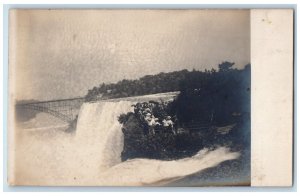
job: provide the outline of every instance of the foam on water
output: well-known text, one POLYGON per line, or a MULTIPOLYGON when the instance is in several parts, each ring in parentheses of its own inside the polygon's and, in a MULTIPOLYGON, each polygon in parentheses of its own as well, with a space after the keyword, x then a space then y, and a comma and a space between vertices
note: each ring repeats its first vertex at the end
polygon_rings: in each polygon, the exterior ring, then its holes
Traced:
MULTIPOLYGON (((121 128, 121 124, 117 121, 119 114, 126 113, 132 110, 132 103, 128 101, 121 101, 119 102, 109 102, 89 103, 85 103, 80 112, 78 121, 77 125, 76 136, 76 140, 77 144, 81 144, 84 152, 82 155, 86 160, 91 160, 95 159, 94 163, 98 168, 98 170, 103 171, 108 168, 112 166, 121 162, 121 153, 123 149, 123 134, 121 128)), ((95 170, 91 171, 95 173, 95 170)))
POLYGON ((123 137, 122 128, 117 119, 120 114, 128 112, 132 110, 133 101, 120 101, 108 102, 103 101, 94 103, 84 103, 81 108, 78 120, 76 133, 72 134, 56 130, 42 131, 35 132, 22 130, 17 133, 16 141, 15 166, 12 183, 16 184, 31 185, 125 185, 132 186, 154 184, 160 182, 167 182, 173 179, 177 179, 196 172, 206 168, 213 167, 226 160, 234 159, 238 158, 239 153, 230 152, 229 149, 221 147, 212 151, 205 149, 201 151, 196 155, 192 157, 173 161, 167 161, 144 159, 132 159, 121 163, 121 153, 123 149, 123 137))

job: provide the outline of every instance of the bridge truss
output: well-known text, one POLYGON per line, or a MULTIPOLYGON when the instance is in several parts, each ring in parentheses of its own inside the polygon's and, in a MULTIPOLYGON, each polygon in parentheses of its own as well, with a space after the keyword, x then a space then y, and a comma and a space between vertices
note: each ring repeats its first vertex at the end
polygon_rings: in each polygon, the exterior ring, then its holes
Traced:
POLYGON ((33 110, 50 114, 51 115, 60 119, 65 122, 70 123, 76 119, 79 112, 79 110, 84 101, 84 97, 78 97, 80 98, 64 99, 47 101, 35 102, 18 104, 16 105, 17 109, 26 109, 33 110))

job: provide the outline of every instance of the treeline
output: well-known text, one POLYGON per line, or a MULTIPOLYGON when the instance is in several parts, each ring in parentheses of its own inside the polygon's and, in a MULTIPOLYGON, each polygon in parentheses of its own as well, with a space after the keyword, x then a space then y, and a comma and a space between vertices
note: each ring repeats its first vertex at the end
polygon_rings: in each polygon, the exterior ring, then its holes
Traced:
POLYGON ((176 99, 168 103, 155 103, 151 106, 152 102, 146 103, 137 103, 142 104, 141 108, 136 105, 134 111, 120 115, 119 122, 123 125, 124 141, 124 148, 122 154, 122 160, 137 158, 149 158, 169 160, 182 158, 194 155, 196 152, 205 147, 209 148, 220 145, 239 151, 250 147, 250 91, 251 85, 250 78, 251 74, 250 65, 246 65, 244 69, 233 69, 234 63, 224 62, 218 66, 220 67, 218 71, 213 70, 209 71, 185 71, 185 75, 178 83, 177 89, 181 92, 176 99), (165 129, 161 126, 152 127, 146 124, 147 116, 142 112, 148 109, 149 114, 160 123, 166 116, 170 116, 174 123, 173 129, 175 134, 165 129), (153 128, 155 134, 149 134, 153 128), (156 113, 156 108, 160 109, 156 113))
MULTIPOLYGON (((179 91, 181 82, 185 80, 190 74, 192 73, 185 69, 186 70, 177 71, 166 73, 161 73, 154 75, 147 75, 139 79, 135 80, 129 80, 125 79, 116 83, 112 84, 108 84, 102 83, 99 87, 95 87, 92 89, 88 90, 88 94, 86 96, 86 101, 91 101, 103 98, 116 98, 132 96, 160 93, 176 91, 179 91)), ((214 71, 216 70, 211 70, 214 71)))
POLYGON ((213 124, 221 125, 235 122, 239 119, 250 118, 250 88, 251 84, 250 77, 250 64, 246 65, 245 68, 240 70, 231 68, 235 63, 225 62, 219 65, 219 72, 201 72, 195 71, 189 72, 188 77, 181 81, 180 86, 180 93, 176 100, 173 103, 172 115, 176 115, 180 122, 187 123, 195 121, 199 122, 209 122, 213 124))
POLYGON ((180 91, 178 98, 174 101, 173 106, 172 115, 176 115, 180 122, 187 123, 191 121, 202 121, 206 122, 213 121, 218 124, 227 123, 230 121, 234 121, 237 117, 250 112, 250 64, 246 65, 244 69, 234 69, 233 67, 234 63, 228 62, 219 63, 219 69, 218 71, 214 69, 202 71, 192 70, 193 71, 184 70, 165 73, 161 73, 154 75, 148 75, 136 80, 125 80, 125 79, 114 84, 103 84, 88 91, 86 97, 86 101, 91 101, 99 99, 117 98, 167 92, 180 91))

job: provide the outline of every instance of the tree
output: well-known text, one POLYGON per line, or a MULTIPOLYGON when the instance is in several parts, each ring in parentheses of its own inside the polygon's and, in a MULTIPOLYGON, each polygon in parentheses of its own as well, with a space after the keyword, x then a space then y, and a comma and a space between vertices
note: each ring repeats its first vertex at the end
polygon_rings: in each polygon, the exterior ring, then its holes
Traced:
POLYGON ((226 62, 221 62, 223 63, 219 64, 219 71, 222 72, 229 71, 235 63, 230 63, 232 62, 224 61, 226 62))

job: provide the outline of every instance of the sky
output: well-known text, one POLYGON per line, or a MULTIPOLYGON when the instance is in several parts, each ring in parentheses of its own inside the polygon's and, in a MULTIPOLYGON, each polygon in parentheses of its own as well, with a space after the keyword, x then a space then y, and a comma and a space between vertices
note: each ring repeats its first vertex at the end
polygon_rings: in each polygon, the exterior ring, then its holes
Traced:
POLYGON ((250 62, 250 10, 19 10, 10 12, 10 74, 14 84, 12 88, 16 99, 21 100, 33 99, 38 100, 46 100, 77 97, 86 95, 88 90, 103 83, 110 83, 125 79, 136 79, 148 75, 185 69, 192 70, 216 69, 221 62, 226 61, 235 62, 235 67, 242 68, 250 62))

